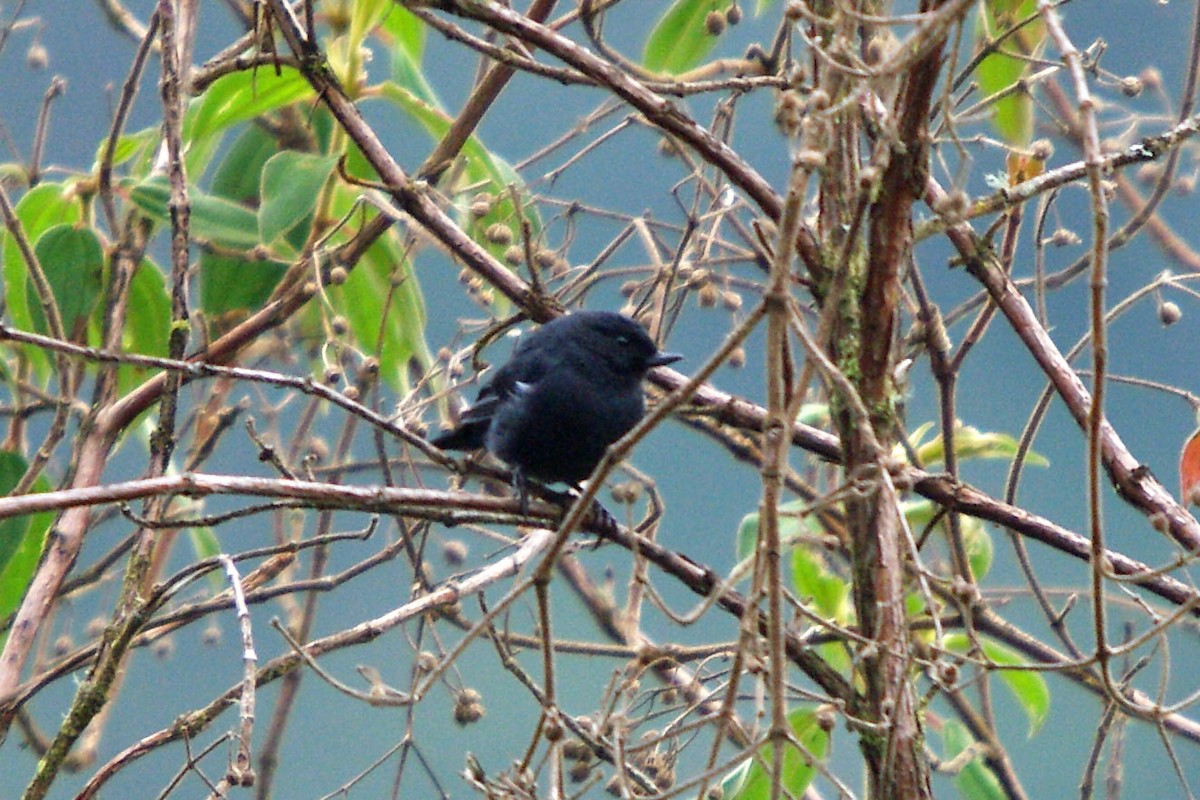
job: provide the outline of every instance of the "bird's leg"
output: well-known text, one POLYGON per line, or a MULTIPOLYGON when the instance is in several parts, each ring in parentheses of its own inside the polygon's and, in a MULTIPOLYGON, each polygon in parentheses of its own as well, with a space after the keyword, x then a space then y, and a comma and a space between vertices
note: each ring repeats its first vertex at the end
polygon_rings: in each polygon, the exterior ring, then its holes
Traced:
POLYGON ((528 496, 528 481, 523 471, 517 466, 512 469, 512 480, 514 489, 517 493, 519 504, 519 513, 523 516, 527 515, 529 499, 528 496))

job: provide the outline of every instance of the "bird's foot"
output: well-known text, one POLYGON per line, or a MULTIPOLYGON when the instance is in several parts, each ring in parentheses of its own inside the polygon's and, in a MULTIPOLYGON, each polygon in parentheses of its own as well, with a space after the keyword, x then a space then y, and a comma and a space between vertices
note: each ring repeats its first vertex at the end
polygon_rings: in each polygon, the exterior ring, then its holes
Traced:
POLYGON ((615 517, 597 500, 593 500, 591 513, 595 521, 595 530, 597 537, 591 549, 597 549, 603 539, 615 536, 619 531, 619 524, 615 517))
MULTIPOLYGON (((620 527, 615 517, 597 500, 593 499, 590 512, 590 521, 589 530, 598 536, 593 547, 598 547, 603 539, 610 538, 618 532, 620 527)), ((561 508, 564 515, 568 513, 579 495, 568 492, 557 491, 543 485, 537 484, 538 492, 544 499, 557 505, 561 508)), ((522 501, 527 502, 526 494, 521 494, 522 501)), ((579 487, 574 487, 576 492, 580 492, 579 487)), ((527 489, 528 483, 522 484, 527 489)), ((518 485, 515 479, 513 485, 518 485)), ((526 509, 522 508, 522 514, 526 509)))

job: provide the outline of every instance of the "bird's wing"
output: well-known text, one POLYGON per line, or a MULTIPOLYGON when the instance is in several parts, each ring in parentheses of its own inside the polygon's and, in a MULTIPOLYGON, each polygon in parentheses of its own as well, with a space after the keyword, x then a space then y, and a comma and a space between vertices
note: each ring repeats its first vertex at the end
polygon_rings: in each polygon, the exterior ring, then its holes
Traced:
POLYGON ((481 406, 486 406, 482 411, 490 416, 495 407, 506 400, 524 393, 544 378, 551 368, 552 359, 540 350, 527 349, 516 352, 511 360, 498 369, 494 377, 482 391, 472 407, 472 411, 481 406))
POLYGON ((546 353, 546 348, 536 346, 536 332, 522 337, 508 362, 497 369, 492 378, 480 391, 474 403, 463 411, 457 428, 439 435, 432 440, 434 444, 445 449, 471 450, 483 447, 486 433, 497 410, 504 402, 531 389, 553 368, 555 357, 546 353))
POLYGON ((517 351, 511 360, 499 368, 490 382, 482 388, 475 402, 463 413, 461 420, 463 424, 485 424, 491 420, 498 406, 507 400, 528 391, 547 374, 550 368, 550 360, 540 352, 535 350, 527 350, 523 352, 517 351))

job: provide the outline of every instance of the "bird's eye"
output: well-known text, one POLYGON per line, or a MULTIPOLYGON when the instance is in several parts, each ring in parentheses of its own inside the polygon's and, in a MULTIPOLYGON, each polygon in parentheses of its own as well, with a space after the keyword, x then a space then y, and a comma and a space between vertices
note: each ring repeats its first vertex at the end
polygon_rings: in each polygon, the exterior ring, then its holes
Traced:
POLYGON ((616 342, 621 345, 627 345, 630 343, 630 339, 624 335, 618 335, 616 338, 616 342))

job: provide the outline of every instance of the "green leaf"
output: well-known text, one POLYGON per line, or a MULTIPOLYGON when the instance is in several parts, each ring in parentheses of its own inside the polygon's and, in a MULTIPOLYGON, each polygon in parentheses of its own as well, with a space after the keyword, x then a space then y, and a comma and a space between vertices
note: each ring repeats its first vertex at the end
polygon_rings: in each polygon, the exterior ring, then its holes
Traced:
MULTIPOLYGON (((46 536, 55 515, 50 512, 40 512, 35 514, 17 516, 0 519, 0 619, 5 618, 16 609, 36 568, 46 536)), ((0 496, 8 496, 29 466, 20 454, 10 451, 0 451, 0 496)), ((49 492, 50 484, 43 475, 34 481, 34 492, 49 492)))
MULTIPOLYGON (((190 231, 193 237, 235 250, 250 250, 259 244, 257 214, 244 206, 225 199, 207 194, 189 185, 189 198, 191 206, 190 231)), ((163 224, 169 221, 168 207, 170 188, 167 179, 161 176, 156 176, 144 181, 125 184, 132 202, 151 218, 163 224)))
MULTIPOLYGON (((130 284, 130 293, 125 327, 123 333, 123 346, 127 352, 150 356, 167 357, 170 328, 170 301, 163 274, 156 264, 148 260, 143 260, 136 271, 130 284)), ((154 370, 123 363, 118 369, 118 389, 120 393, 126 393, 147 379, 154 370)))
POLYGON ((385 235, 374 242, 341 287, 330 287, 329 295, 338 311, 350 321, 351 328, 363 350, 379 357, 382 377, 391 385, 406 392, 409 387, 407 366, 410 358, 426 359, 427 353, 424 339, 425 315, 423 300, 416 278, 395 239, 385 235))
MULTIPOLYGON (((152 151, 161 136, 159 129, 148 128, 141 131, 119 137, 114 151, 113 162, 114 167, 136 158, 140 159, 152 151)), ((94 169, 98 170, 107 146, 107 139, 101 141, 96 153, 94 169)))
POLYGON ((388 40, 394 51, 402 52, 415 63, 419 65, 423 54, 426 35, 426 27, 423 22, 403 6, 391 2, 389 14, 382 20, 379 30, 388 40))
POLYGON ((295 103, 315 99, 315 94, 308 82, 296 69, 281 65, 281 74, 277 76, 273 67, 235 72, 221 77, 208 86, 203 95, 192 103, 185 117, 184 136, 190 142, 210 137, 235 125, 295 103))
POLYGON ((418 99, 432 108, 441 109, 441 104, 435 92, 426 79, 422 65, 424 44, 425 26, 410 12, 398 5, 393 5, 393 12, 383 21, 382 30, 393 42, 391 49, 391 77, 394 84, 408 91, 418 99))
POLYGON ((829 571, 822 558, 810 547, 798 544, 792 551, 792 570, 793 588, 800 599, 811 598, 814 606, 823 617, 844 622, 849 619, 849 587, 846 581, 829 571))
POLYGON ((294 151, 283 151, 270 158, 263 167, 260 194, 262 201, 258 214, 260 240, 271 246, 303 222, 310 219, 325 184, 337 163, 337 159, 331 156, 321 156, 294 151))
MULTIPOLYGON (((0 520, 0 573, 5 568, 18 548, 29 525, 28 517, 10 517, 0 520)), ((0 450, 0 495, 6 496, 18 482, 27 469, 27 462, 18 453, 0 450)))
MULTIPOLYGON (((259 308, 269 296, 286 270, 287 264, 278 260, 264 261, 204 251, 199 259, 201 308, 214 320, 231 311, 259 308)), ((280 151, 275 138, 257 126, 250 126, 241 132, 233 141, 214 174, 211 185, 211 194, 227 201, 254 208, 259 207, 263 170, 268 160, 280 151)))
MULTIPOLYGON (((982 639, 981 644, 985 656, 1001 668, 995 672, 1012 694, 1026 715, 1029 728, 1028 734, 1031 738, 1040 729, 1048 714, 1050 702, 1050 693, 1044 678, 1040 672, 1021 669, 1004 669, 1005 666, 1016 667, 1025 666, 1028 662, 1016 652, 990 639, 982 639)), ((965 634, 957 633, 945 636, 944 648, 953 652, 966 653, 970 651, 970 641, 965 634)))
POLYGON ((210 194, 235 202, 255 207, 259 206, 259 194, 262 170, 268 159, 280 151, 277 139, 258 126, 248 126, 238 134, 229 147, 213 175, 209 188, 210 194))
MULTIPOLYGON (((854 612, 850 597, 849 582, 830 571, 818 548, 804 543, 797 543, 792 550, 792 575, 793 591, 802 600, 809 598, 818 613, 824 618, 843 624, 853 623, 854 612)), ((846 671, 851 667, 850 656, 843 644, 834 642, 819 645, 821 657, 837 670, 846 671)), ((815 521, 810 527, 817 528, 815 521)))
MULTIPOLYGON (((799 516, 807 506, 802 500, 780 505, 779 512, 780 538, 791 549, 792 591, 803 600, 811 600, 817 612, 826 618, 845 624, 852 622, 854 614, 849 598, 849 585, 845 580, 829 570, 821 554, 819 545, 814 545, 811 539, 825 535, 819 521, 810 516, 799 516)), ((758 513, 750 513, 742 519, 736 537, 737 557, 741 561, 752 556, 758 543, 760 518, 758 513)), ((850 667, 845 647, 835 643, 820 645, 821 654, 834 668, 841 669, 850 667)))
MULTIPOLYGON (((17 204, 15 211, 28 241, 34 245, 47 230, 59 224, 78 223, 82 217, 81 210, 69 187, 56 183, 44 183, 27 192, 17 204)), ((14 327, 26 330, 34 330, 26 292, 27 270, 25 262, 13 238, 6 229, 0 229, 0 251, 3 264, 3 294, 8 303, 7 310, 14 327)))
MULTIPOLYGON (((35 246, 35 253, 51 290, 66 335, 73 338, 87 319, 101 294, 104 257, 102 246, 93 229, 67 224, 60 224, 49 229, 39 237, 35 246)), ((32 281, 27 284, 27 300, 34 329, 44 334, 49 333, 49 328, 32 281)))
MULTIPOLYGON (((989 97, 1013 85, 1029 72, 1028 57, 1040 52, 1045 39, 1045 26, 1041 20, 1036 20, 1021 29, 1019 33, 1007 39, 998 51, 988 55, 977 66, 976 75, 981 97, 989 97)), ((1029 145, 1033 131, 1033 100, 1027 92, 1015 91, 996 102, 993 107, 993 123, 1004 142, 1017 147, 1029 145)), ((1036 11, 1036 0, 990 0, 981 5, 976 27, 976 37, 979 48, 1018 22, 1036 11)))
MULTIPOLYGON (((760 515, 756 512, 745 515, 739 525, 736 540, 736 553, 738 560, 743 560, 753 555, 758 543, 760 515)), ((779 517, 780 537, 784 540, 792 539, 809 530, 806 523, 798 517, 797 513, 803 506, 803 502, 793 502, 779 506, 779 517)))
MULTIPOLYGON (((975 517, 960 516, 960 528, 973 576, 978 580, 983 578, 989 572, 993 557, 993 542, 983 522, 975 517)), ((908 526, 915 536, 919 536, 932 520, 938 507, 928 499, 902 501, 901 507, 908 526)))
MULTIPOLYGON (((1014 459, 1019 452, 1017 439, 1008 434, 992 432, 983 432, 972 426, 960 424, 956 428, 954 438, 955 450, 959 460, 976 459, 1014 459)), ((918 456, 926 467, 944 462, 945 456, 943 439, 940 435, 931 441, 915 448, 918 456)), ((1034 451, 1030 450, 1025 453, 1025 464, 1033 466, 1049 466, 1049 460, 1034 451)))
MULTIPOLYGON (((788 718, 795 739, 808 753, 803 752, 790 744, 786 745, 783 756, 782 781, 784 792, 796 797, 802 796, 816 774, 816 762, 824 759, 830 739, 818 722, 818 712, 805 708, 789 711, 788 718)), ((752 762, 742 784, 732 796, 724 795, 732 800, 753 800, 770 797, 772 748, 765 744, 752 762)))
POLYGON ((207 87, 203 95, 192 102, 184 119, 184 139, 186 146, 186 167, 189 178, 197 182, 206 171, 212 158, 218 151, 225 133, 232 127, 294 104, 313 100, 316 94, 300 73, 291 67, 281 66, 281 74, 276 76, 274 66, 238 72, 223 76, 207 87))
POLYGON ((199 266, 200 276, 200 300, 202 308, 212 319, 233 311, 260 308, 268 298, 287 269, 287 263, 276 261, 257 261, 205 252, 201 257, 199 266))
POLYGON ((830 417, 828 404, 822 403, 807 403, 802 405, 797 416, 797 421, 810 426, 823 426, 828 425, 830 421, 830 417))
POLYGON ((719 796, 723 798, 732 798, 736 797, 747 800, 741 793, 753 765, 753 759, 748 759, 743 761, 723 778, 720 784, 721 790, 719 796))
MULTIPOLYGON (((219 540, 211 527, 188 527, 187 532, 197 560, 203 560, 219 555, 221 551, 219 540)), ((215 594, 223 590, 227 582, 227 578, 222 570, 214 570, 207 573, 207 581, 210 585, 210 590, 215 594)))
POLYGON ((968 562, 975 580, 981 580, 989 573, 993 560, 994 551, 992 539, 983 522, 977 518, 962 515, 959 520, 968 562))
POLYGON ((381 23, 393 10, 397 6, 390 0, 357 0, 353 3, 351 23, 349 27, 349 36, 354 44, 361 45, 363 40, 369 32, 381 23))
POLYGON ((675 75, 685 72, 698 65, 714 46, 717 38, 709 33, 705 21, 709 12, 720 11, 717 0, 676 0, 650 32, 643 54, 643 65, 650 71, 675 75))
MULTIPOLYGON (((967 800, 1004 800, 1007 796, 994 773, 983 761, 978 752, 961 768, 955 779, 955 784, 961 796, 967 800)), ((975 743, 967 728, 955 720, 948 720, 943 724, 942 735, 946 761, 952 760, 975 743)))
POLYGON ((125 346, 127 351, 144 355, 163 357, 167 356, 170 330, 170 301, 163 274, 153 262, 145 260, 139 266, 130 284, 130 292, 125 331, 125 346))

